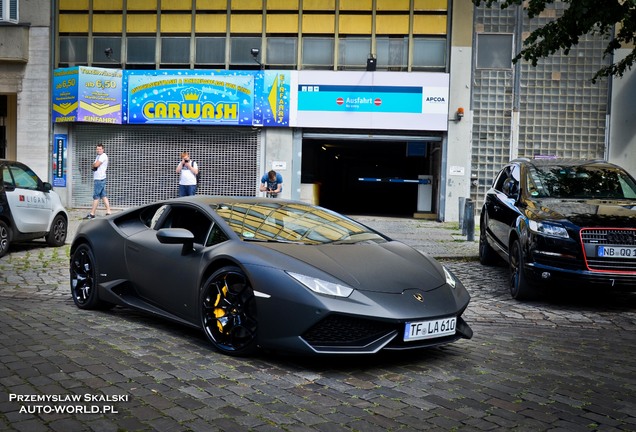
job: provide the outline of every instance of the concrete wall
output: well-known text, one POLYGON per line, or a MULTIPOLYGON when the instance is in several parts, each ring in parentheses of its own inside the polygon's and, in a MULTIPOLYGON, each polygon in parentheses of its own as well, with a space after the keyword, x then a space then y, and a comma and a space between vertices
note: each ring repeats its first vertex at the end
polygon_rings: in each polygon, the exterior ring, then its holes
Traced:
POLYGON ((445 205, 442 217, 443 221, 459 221, 459 197, 470 198, 471 176, 472 130, 472 114, 470 108, 472 58, 472 35, 473 3, 469 0, 453 0, 451 39, 449 117, 448 135, 445 162, 445 205), (464 108, 464 117, 459 120, 455 120, 458 107, 464 108))
POLYGON ((8 158, 19 160, 29 165, 40 177, 47 181, 51 180, 51 165, 50 113, 51 109, 50 74, 52 69, 50 61, 51 37, 50 27, 51 17, 51 3, 38 0, 21 0, 19 6, 19 25, 9 25, 0 27, 0 41, 13 41, 0 65, 0 93, 8 95, 9 111, 7 121, 8 158), (24 51, 14 56, 9 56, 12 47, 24 51), (19 44, 11 34, 22 35, 19 44), (22 37, 26 38, 26 42, 22 41, 22 37))
POLYGON ((272 169, 280 173, 283 177, 283 189, 282 193, 279 197, 287 199, 298 199, 300 195, 300 158, 295 155, 294 134, 292 129, 284 128, 264 128, 262 134, 263 144, 262 155, 262 173, 261 175, 272 169))
MULTIPOLYGON (((622 78, 614 78, 612 86, 612 100, 610 122, 610 129, 608 151, 608 160, 621 166, 636 177, 636 125, 634 109, 634 102, 636 99, 636 74, 633 70, 626 72, 622 78)), ((619 61, 632 52, 631 48, 617 51, 615 57, 615 61, 619 61)))
POLYGON ((51 71, 49 59, 50 45, 50 32, 48 27, 32 27, 29 33, 30 37, 29 46, 29 62, 25 65, 21 83, 17 92, 17 151, 16 158, 28 164, 39 176, 49 182, 51 178, 50 123, 51 97, 49 76, 51 71))

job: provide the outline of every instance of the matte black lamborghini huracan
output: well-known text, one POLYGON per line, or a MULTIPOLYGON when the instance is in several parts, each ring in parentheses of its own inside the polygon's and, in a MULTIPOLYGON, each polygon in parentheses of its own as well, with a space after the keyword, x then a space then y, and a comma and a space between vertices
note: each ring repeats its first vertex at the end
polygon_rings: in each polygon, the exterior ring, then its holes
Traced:
POLYGON ((471 298, 463 285, 442 265, 414 249, 329 210, 299 202, 261 198, 193 196, 155 203, 82 223, 72 243, 70 263, 71 292, 76 305, 83 309, 103 309, 118 305, 136 309, 202 329, 213 346, 221 352, 232 355, 249 355, 259 348, 305 354, 340 354, 375 353, 381 350, 402 350, 436 346, 472 336, 472 330, 461 317, 471 298))

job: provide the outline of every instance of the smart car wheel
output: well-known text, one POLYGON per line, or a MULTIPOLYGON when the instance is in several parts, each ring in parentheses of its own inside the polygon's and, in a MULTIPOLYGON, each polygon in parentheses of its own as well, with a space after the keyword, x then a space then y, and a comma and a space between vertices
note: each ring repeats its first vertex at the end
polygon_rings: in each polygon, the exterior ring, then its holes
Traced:
POLYGON ((218 351, 235 356, 242 356, 250 354, 256 350, 257 336, 257 329, 256 306, 254 292, 245 274, 238 267, 228 266, 218 270, 210 277, 205 282, 202 288, 201 311, 203 328, 208 338, 218 351))
POLYGON ((98 296, 97 285, 97 270, 94 256, 89 245, 81 243, 73 253, 71 260, 70 273, 71 293, 76 306, 82 309, 107 309, 113 307, 113 304, 101 301, 98 296))
POLYGON ((54 219, 49 232, 46 237, 46 241, 48 245, 58 247, 64 245, 67 235, 67 220, 61 215, 57 215, 54 219))
POLYGON ((10 234, 8 225, 4 222, 0 220, 0 257, 4 256, 8 252, 10 244, 10 234))
POLYGON ((510 249, 509 265, 510 267, 510 291, 513 298, 517 300, 527 300, 533 298, 535 294, 535 287, 527 278, 525 274, 523 252, 519 240, 514 240, 510 249))
POLYGON ((499 257, 495 251, 490 245, 487 240, 486 235, 486 229, 483 222, 480 225, 479 250, 479 257, 481 265, 493 265, 499 262, 499 257))

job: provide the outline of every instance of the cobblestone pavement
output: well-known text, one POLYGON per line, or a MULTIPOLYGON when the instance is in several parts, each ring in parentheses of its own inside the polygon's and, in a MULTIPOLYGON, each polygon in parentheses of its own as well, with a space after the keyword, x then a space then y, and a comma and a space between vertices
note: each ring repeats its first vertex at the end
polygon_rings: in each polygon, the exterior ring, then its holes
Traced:
POLYGON ((439 242, 462 243, 462 254, 441 246, 443 262, 460 277, 474 297, 465 316, 475 332, 474 338, 431 350, 373 356, 311 359, 267 354, 249 359, 231 358, 211 351, 202 333, 118 307, 109 312, 81 311, 73 305, 68 286, 68 247, 48 248, 43 243, 18 245, 0 263, 0 430, 35 431, 279 431, 370 431, 423 430, 464 431, 514 430, 519 431, 597 431, 636 430, 636 295, 628 294, 567 293, 548 297, 539 302, 518 303, 507 294, 505 267, 482 267, 474 258, 475 244, 454 240, 452 228, 407 220, 371 218, 363 221, 426 250, 427 238, 439 235, 439 242), (34 400, 44 394, 51 399, 34 400))

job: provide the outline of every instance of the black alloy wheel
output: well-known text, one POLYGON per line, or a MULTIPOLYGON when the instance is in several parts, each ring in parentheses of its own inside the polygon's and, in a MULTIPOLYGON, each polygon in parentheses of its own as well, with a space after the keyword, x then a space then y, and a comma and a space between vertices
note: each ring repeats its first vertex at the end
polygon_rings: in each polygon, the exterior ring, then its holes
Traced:
POLYGON ((66 218, 62 215, 58 214, 54 219, 49 232, 46 237, 46 241, 48 245, 52 246, 57 247, 64 245, 67 237, 68 227, 66 218))
POLYGON ((10 245, 10 233, 8 225, 4 222, 0 220, 0 257, 4 256, 8 252, 10 245))
POLYGON ((99 299, 97 287, 97 268, 94 256, 91 247, 87 244, 80 244, 73 253, 70 263, 70 275, 71 291, 74 302, 79 309, 109 309, 115 305, 104 302, 99 299))
POLYGON ((519 239, 515 239, 510 247, 509 256, 510 278, 509 288, 512 297, 517 300, 528 300, 534 298, 536 294, 536 288, 533 283, 529 281, 525 273, 523 253, 519 239))
POLYGON ((239 267, 227 266, 218 270, 208 278, 202 286, 201 309, 201 315, 202 325, 207 337, 217 350, 223 353, 235 356, 244 356, 254 353, 257 347, 257 326, 256 303, 253 290, 246 276, 239 267))

